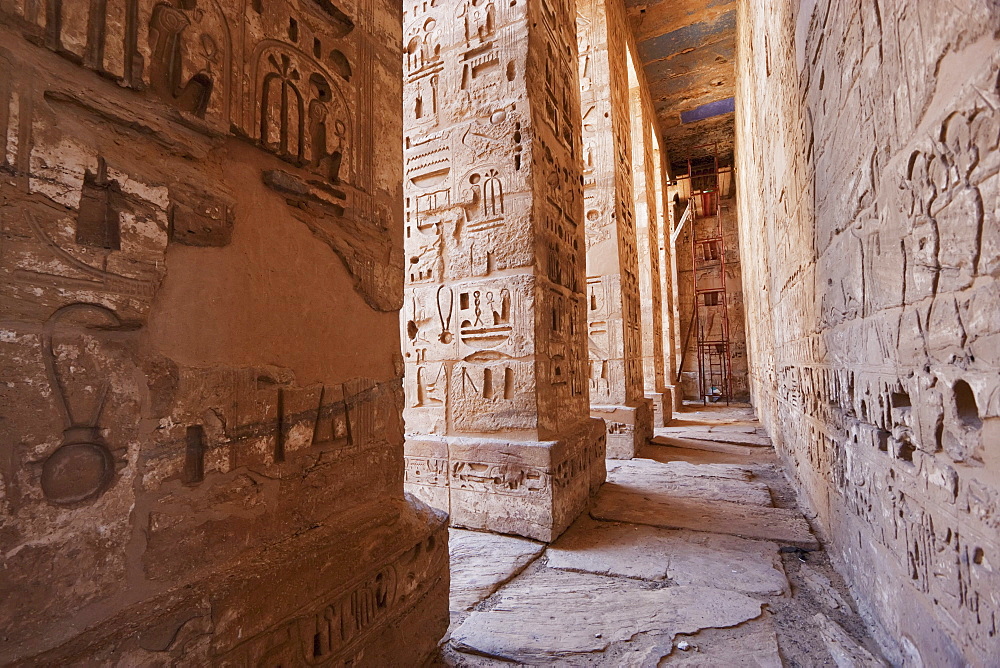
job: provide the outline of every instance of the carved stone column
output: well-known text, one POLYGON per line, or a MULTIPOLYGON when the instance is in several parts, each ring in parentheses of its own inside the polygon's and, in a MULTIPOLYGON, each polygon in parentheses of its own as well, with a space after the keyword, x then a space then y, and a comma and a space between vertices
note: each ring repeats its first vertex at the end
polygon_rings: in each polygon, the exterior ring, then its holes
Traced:
POLYGON ((585 213, 587 240, 588 323, 590 368, 589 381, 592 414, 606 420, 608 439, 607 451, 610 458, 631 458, 652 435, 652 408, 643 391, 639 271, 633 197, 627 41, 628 27, 620 0, 581 0, 577 27, 580 50, 580 74, 584 146, 585 213))
POLYGON ((0 4, 0 552, 4 553, 0 592, 0 665, 421 665, 448 625, 448 553, 445 517, 404 493, 397 322, 403 291, 399 6, 391 3, 277 0, 52 0, 0 4))
POLYGON ((664 333, 670 325, 663 321, 661 248, 664 231, 661 203, 656 195, 661 191, 662 178, 659 168, 659 153, 655 148, 656 136, 652 119, 655 118, 645 85, 641 81, 642 69, 634 67, 632 60, 634 53, 629 49, 630 98, 635 210, 642 326, 642 352, 644 392, 653 405, 653 426, 664 427, 672 416, 672 397, 665 378, 664 333))
POLYGON ((674 261, 674 248, 671 238, 673 224, 672 205, 669 201, 667 182, 670 178, 668 171, 667 152, 661 148, 661 141, 655 130, 651 135, 651 145, 653 169, 654 199, 657 207, 658 241, 657 255, 660 271, 659 282, 661 299, 659 316, 661 325, 664 385, 665 403, 662 412, 664 426, 668 424, 675 409, 681 408, 681 401, 679 391, 675 384, 676 374, 675 316, 674 299, 675 284, 674 261))
POLYGON ((590 418, 586 379, 586 355, 583 206, 580 179, 581 140, 572 0, 444 0, 404 5, 404 66, 406 301, 403 328, 406 373, 407 487, 435 506, 449 511, 453 525, 517 534, 548 541, 558 536, 581 511, 604 477, 604 424, 590 418))

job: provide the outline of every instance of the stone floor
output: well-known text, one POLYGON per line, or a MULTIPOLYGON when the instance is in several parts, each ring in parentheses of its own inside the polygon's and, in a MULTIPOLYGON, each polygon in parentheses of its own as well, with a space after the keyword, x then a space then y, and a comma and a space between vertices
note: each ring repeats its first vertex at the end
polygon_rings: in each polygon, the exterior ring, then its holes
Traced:
POLYGON ((766 435, 747 407, 689 406, 632 461, 609 461, 608 482, 602 487, 588 512, 551 546, 520 538, 453 529, 450 542, 452 559, 451 626, 435 663, 439 666, 561 665, 570 666, 885 666, 867 635, 844 587, 812 533, 781 470, 766 435))

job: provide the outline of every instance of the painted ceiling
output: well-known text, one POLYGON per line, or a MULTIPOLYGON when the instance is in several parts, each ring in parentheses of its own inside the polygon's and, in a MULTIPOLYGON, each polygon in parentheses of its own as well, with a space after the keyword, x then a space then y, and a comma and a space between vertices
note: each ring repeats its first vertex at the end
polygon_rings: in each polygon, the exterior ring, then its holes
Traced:
POLYGON ((624 0, 637 45, 638 57, 642 64, 657 113, 660 127, 671 162, 673 174, 687 171, 686 161, 712 154, 717 144, 720 161, 727 164, 732 160, 734 129, 734 98, 737 0, 624 0), (710 146, 697 149, 702 143, 710 146))

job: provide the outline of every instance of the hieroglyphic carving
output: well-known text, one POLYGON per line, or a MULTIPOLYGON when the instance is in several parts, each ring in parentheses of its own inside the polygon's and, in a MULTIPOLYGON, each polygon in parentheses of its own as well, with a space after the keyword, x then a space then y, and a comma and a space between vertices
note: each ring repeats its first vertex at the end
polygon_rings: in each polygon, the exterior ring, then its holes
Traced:
MULTIPOLYGON (((368 661, 380 665, 418 665, 434 647, 447 605, 447 541, 442 518, 402 495, 402 395, 394 337, 365 337, 372 322, 394 317, 402 296, 399 136, 401 37, 389 29, 399 10, 367 0, 32 0, 0 3, 0 367, 0 486, 5 542, 0 614, 6 622, 0 663, 263 665, 368 661), (360 363, 347 372, 338 359, 345 351, 360 363)), ((448 370, 437 367, 426 378, 425 404, 443 404, 448 370)))
POLYGON ((47 457, 42 469, 40 484, 47 499, 56 504, 67 505, 93 500, 107 488, 115 474, 115 459, 101 435, 101 419, 111 388, 107 370, 101 368, 109 362, 95 350, 97 346, 82 332, 72 339, 66 336, 72 332, 72 320, 90 321, 92 336, 102 329, 121 327, 121 323, 113 312, 95 304, 71 304, 57 311, 45 324, 42 336, 42 351, 52 391, 57 397, 65 425, 61 445, 47 457))
MULTIPOLYGON (((644 408, 641 348, 637 241, 633 207, 631 111, 629 106, 628 39, 623 6, 613 0, 589 0, 578 5, 577 39, 581 50, 580 67, 584 149, 587 255, 591 404, 602 407, 617 406, 626 411, 648 413, 644 408)), ((644 417, 635 431, 636 444, 623 453, 629 456, 650 434, 644 417)), ((623 442, 622 434, 608 431, 609 441, 623 442)))
POLYGON ((433 535, 400 553, 391 554, 388 560, 345 589, 326 593, 304 607, 301 613, 240 645, 219 659, 222 665, 328 665, 332 662, 351 663, 380 628, 393 622, 425 594, 432 579, 447 563, 447 543, 433 535))
POLYGON ((149 27, 149 40, 151 55, 149 70, 150 87, 153 92, 179 108, 203 118, 212 102, 213 90, 219 101, 215 104, 217 110, 225 110, 228 105, 228 79, 230 71, 231 47, 226 20, 216 3, 203 2, 204 7, 196 7, 197 3, 176 7, 166 2, 160 2, 153 7, 149 27))
POLYGON ((740 242, 747 288, 743 295, 751 331, 748 353, 755 404, 802 494, 814 508, 860 604, 885 628, 891 663, 988 664, 997 654, 998 592, 996 511, 998 463, 989 450, 1000 434, 1000 390, 996 373, 998 321, 980 314, 997 312, 997 200, 1000 99, 996 35, 985 24, 996 20, 996 9, 985 2, 962 7, 908 3, 851 13, 822 1, 800 22, 799 34, 776 17, 790 17, 793 3, 748 3, 739 46, 742 99, 737 101, 738 168, 743 187, 739 194, 740 242), (745 47, 765 34, 776 52, 799 47, 799 63, 774 59, 766 77, 745 47), (835 72, 860 71, 869 54, 878 52, 879 67, 843 80, 835 72), (883 114, 888 104, 899 109, 891 120, 883 114), (772 112, 780 106, 783 119, 776 128, 772 112))
MULTIPOLYGON (((490 0, 441 0, 404 3, 404 137, 407 288, 402 328, 406 374, 406 428, 414 445, 408 451, 413 468, 408 481, 425 480, 417 472, 429 455, 417 446, 418 437, 442 437, 445 450, 461 446, 460 439, 495 439, 482 447, 495 447, 506 435, 530 449, 540 440, 579 430, 587 422, 583 277, 578 97, 575 92, 575 49, 568 6, 561 2, 527 3, 490 0)), ((452 494, 453 522, 500 522, 504 531, 523 530, 536 537, 550 535, 533 522, 515 530, 517 508, 500 508, 494 513, 452 494)), ((522 489, 523 476, 496 472, 491 464, 481 476, 471 463, 451 492, 491 497, 502 489, 522 489)), ((551 493, 530 503, 553 504, 551 493)), ((442 498, 429 493, 424 498, 436 503, 442 498)))
POLYGON ((259 128, 257 137, 264 148, 295 164, 307 166, 331 183, 340 182, 342 164, 350 164, 350 160, 344 161, 348 145, 350 117, 343 94, 328 71, 314 59, 283 46, 268 45, 259 52, 255 69, 257 80, 255 97, 259 102, 259 128))
MULTIPOLYGON (((178 112, 187 128, 213 138, 227 133, 246 138, 302 170, 280 180, 265 175, 265 182, 282 195, 299 218, 328 243, 355 277, 361 294, 378 308, 398 308, 398 298, 388 286, 399 279, 400 256, 387 245, 382 232, 392 198, 358 187, 359 170, 369 170, 370 162, 358 162, 360 135, 356 109, 367 103, 361 91, 384 83, 371 80, 370 60, 356 68, 358 50, 364 48, 353 29, 355 24, 330 1, 325 0, 320 14, 299 8, 287 0, 257 4, 243 0, 113 0, 71 2, 47 0, 44 12, 35 1, 12 9, 27 23, 29 36, 69 59, 134 88, 148 91, 178 112), (359 235, 366 239, 361 245, 350 242, 359 235)), ((73 95, 71 103, 86 106, 105 119, 165 140, 165 134, 133 119, 128 112, 113 111, 73 95)), ((65 98, 65 91, 48 91, 45 95, 65 98)))
MULTIPOLYGON (((662 194, 663 183, 661 171, 654 111, 642 78, 642 70, 630 66, 630 100, 635 209, 635 226, 637 245, 639 303, 649 306, 640 309, 641 327, 642 373, 645 396, 653 401, 655 426, 663 426, 670 417, 671 401, 666 389, 664 341, 664 333, 670 330, 670 319, 664 319, 663 303, 664 299, 663 284, 667 266, 660 254, 668 232, 664 225, 662 194)), ((742 340, 742 328, 733 328, 738 340, 742 340)), ((634 49, 629 48, 630 65, 635 59, 634 49)), ((742 304, 734 304, 736 311, 742 304)))

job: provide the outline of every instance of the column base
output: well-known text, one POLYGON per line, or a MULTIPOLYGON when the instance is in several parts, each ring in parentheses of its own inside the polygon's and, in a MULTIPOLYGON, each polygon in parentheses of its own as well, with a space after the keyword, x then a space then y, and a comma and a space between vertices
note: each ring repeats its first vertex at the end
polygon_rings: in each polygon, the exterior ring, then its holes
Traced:
POLYGON ((683 409, 684 393, 683 385, 679 384, 674 384, 676 385, 670 386, 672 389, 673 409, 675 413, 679 412, 683 409))
POLYGON ((634 406, 591 406, 592 417, 603 418, 607 426, 607 459, 632 459, 642 446, 647 444, 652 435, 652 417, 653 411, 652 402, 644 398, 634 406))
POLYGON ((644 397, 652 402, 652 425, 654 429, 667 426, 672 417, 673 409, 673 401, 670 389, 667 389, 663 392, 647 392, 644 397))
POLYGON ((391 499, 354 510, 323 525, 240 560, 231 571, 215 572, 195 582, 180 583, 171 591, 136 604, 52 650, 31 658, 28 663, 43 665, 75 665, 79 664, 251 666, 262 665, 421 665, 432 654, 448 626, 449 565, 447 528, 445 516, 410 497, 391 499))
POLYGON ((552 542, 585 510, 590 498, 605 480, 605 427, 601 420, 589 419, 572 433, 557 441, 515 441, 491 438, 410 436, 406 442, 406 490, 431 505, 449 513, 451 526, 518 535, 546 542, 552 542))

